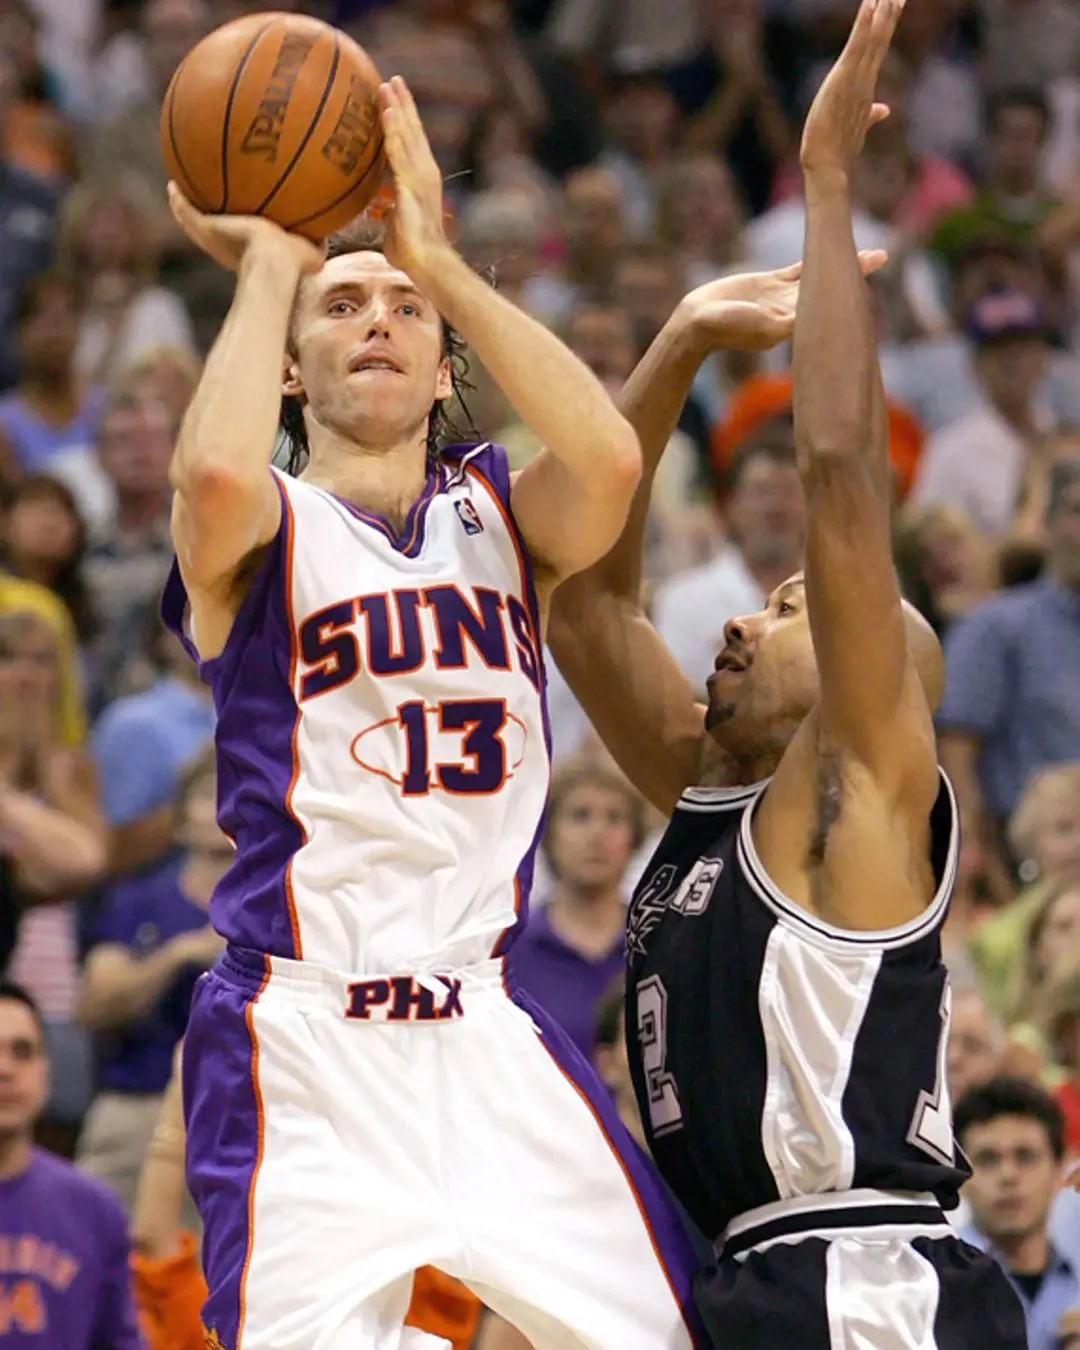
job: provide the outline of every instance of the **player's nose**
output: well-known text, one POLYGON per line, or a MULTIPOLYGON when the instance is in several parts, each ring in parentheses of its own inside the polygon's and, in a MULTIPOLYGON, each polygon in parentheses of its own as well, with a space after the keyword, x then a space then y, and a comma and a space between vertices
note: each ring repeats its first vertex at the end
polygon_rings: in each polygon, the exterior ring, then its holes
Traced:
POLYGON ((725 623, 723 631, 726 646, 748 647, 750 638, 750 620, 746 617, 735 617, 725 623))

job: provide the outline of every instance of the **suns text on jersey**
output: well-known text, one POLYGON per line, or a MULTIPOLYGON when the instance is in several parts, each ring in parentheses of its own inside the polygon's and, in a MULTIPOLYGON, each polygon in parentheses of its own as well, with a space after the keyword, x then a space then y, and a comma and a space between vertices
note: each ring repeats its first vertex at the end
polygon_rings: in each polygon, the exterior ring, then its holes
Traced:
POLYGON ((540 690, 542 665, 532 619, 524 603, 518 597, 480 586, 463 590, 450 583, 418 589, 404 589, 361 595, 336 601, 305 617, 297 628, 301 662, 300 699, 305 701, 345 686, 363 671, 380 678, 414 673, 430 661, 439 670, 462 670, 475 658, 490 670, 509 671, 514 662, 536 690, 540 690))

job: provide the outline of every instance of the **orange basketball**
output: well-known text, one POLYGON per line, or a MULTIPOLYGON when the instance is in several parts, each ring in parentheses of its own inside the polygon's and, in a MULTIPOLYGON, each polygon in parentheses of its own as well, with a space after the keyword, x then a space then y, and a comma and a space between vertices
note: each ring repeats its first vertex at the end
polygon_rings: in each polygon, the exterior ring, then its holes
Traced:
POLYGON ((223 25, 203 39, 178 66, 165 95, 160 122, 161 143, 168 173, 197 208, 205 212, 261 215, 318 241, 362 212, 380 187, 385 162, 377 93, 380 76, 367 54, 352 39, 314 18, 291 14, 260 13, 223 25))

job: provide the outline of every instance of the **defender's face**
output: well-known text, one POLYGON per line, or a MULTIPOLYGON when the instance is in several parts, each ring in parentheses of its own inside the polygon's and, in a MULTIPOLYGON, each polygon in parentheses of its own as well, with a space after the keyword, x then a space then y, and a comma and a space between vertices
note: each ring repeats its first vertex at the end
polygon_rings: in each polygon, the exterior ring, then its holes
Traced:
POLYGON ((994 1120, 970 1126, 961 1142, 972 1166, 973 1176, 964 1189, 978 1227, 994 1243, 1022 1238, 1045 1227, 1053 1197, 1060 1183, 1060 1167, 1053 1155, 1046 1130, 1040 1122, 1026 1117, 1002 1116, 994 1120))
POLYGON ((431 303, 423 297, 406 274, 395 269, 380 253, 361 252, 334 258, 300 288, 293 320, 294 357, 288 365, 283 393, 302 395, 314 420, 332 432, 368 448, 388 448, 424 431, 433 404, 451 395, 450 365, 443 355, 441 318, 431 303))
POLYGON ((719 743, 734 749, 760 740, 762 750, 786 742, 813 707, 818 697, 818 679, 802 577, 798 574, 778 587, 761 613, 731 620, 725 627, 726 645, 716 659, 716 668, 708 683, 707 728, 719 743))
POLYGON ((27 1133, 40 1114, 47 1098, 49 1086, 48 1066, 43 1039, 39 1025, 30 1010, 16 999, 0 998, 0 1140, 27 1133))

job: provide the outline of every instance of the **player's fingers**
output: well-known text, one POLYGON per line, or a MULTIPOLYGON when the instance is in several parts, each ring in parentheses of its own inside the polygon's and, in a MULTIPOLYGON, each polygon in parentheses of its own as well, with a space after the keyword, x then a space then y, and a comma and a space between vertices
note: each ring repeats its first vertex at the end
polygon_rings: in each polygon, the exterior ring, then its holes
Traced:
POLYGON ((883 268, 888 262, 888 254, 884 249, 859 251, 859 263, 863 277, 868 277, 883 268))
POLYGON ((775 274, 778 279, 784 282, 791 282, 799 280, 802 274, 803 268, 803 263, 801 260, 777 270, 775 274))
POLYGON ((874 103, 871 109, 869 121, 869 126, 873 126, 886 120, 891 115, 891 110, 888 105, 881 103, 874 103))
POLYGON ((438 172, 437 165, 414 98, 404 78, 400 76, 394 76, 392 82, 396 99, 404 115, 403 120, 406 138, 411 159, 418 166, 423 166, 427 173, 438 172))
POLYGON ((401 75, 392 76, 391 83, 396 99, 412 121, 420 126, 420 119, 416 103, 406 82, 401 75))

